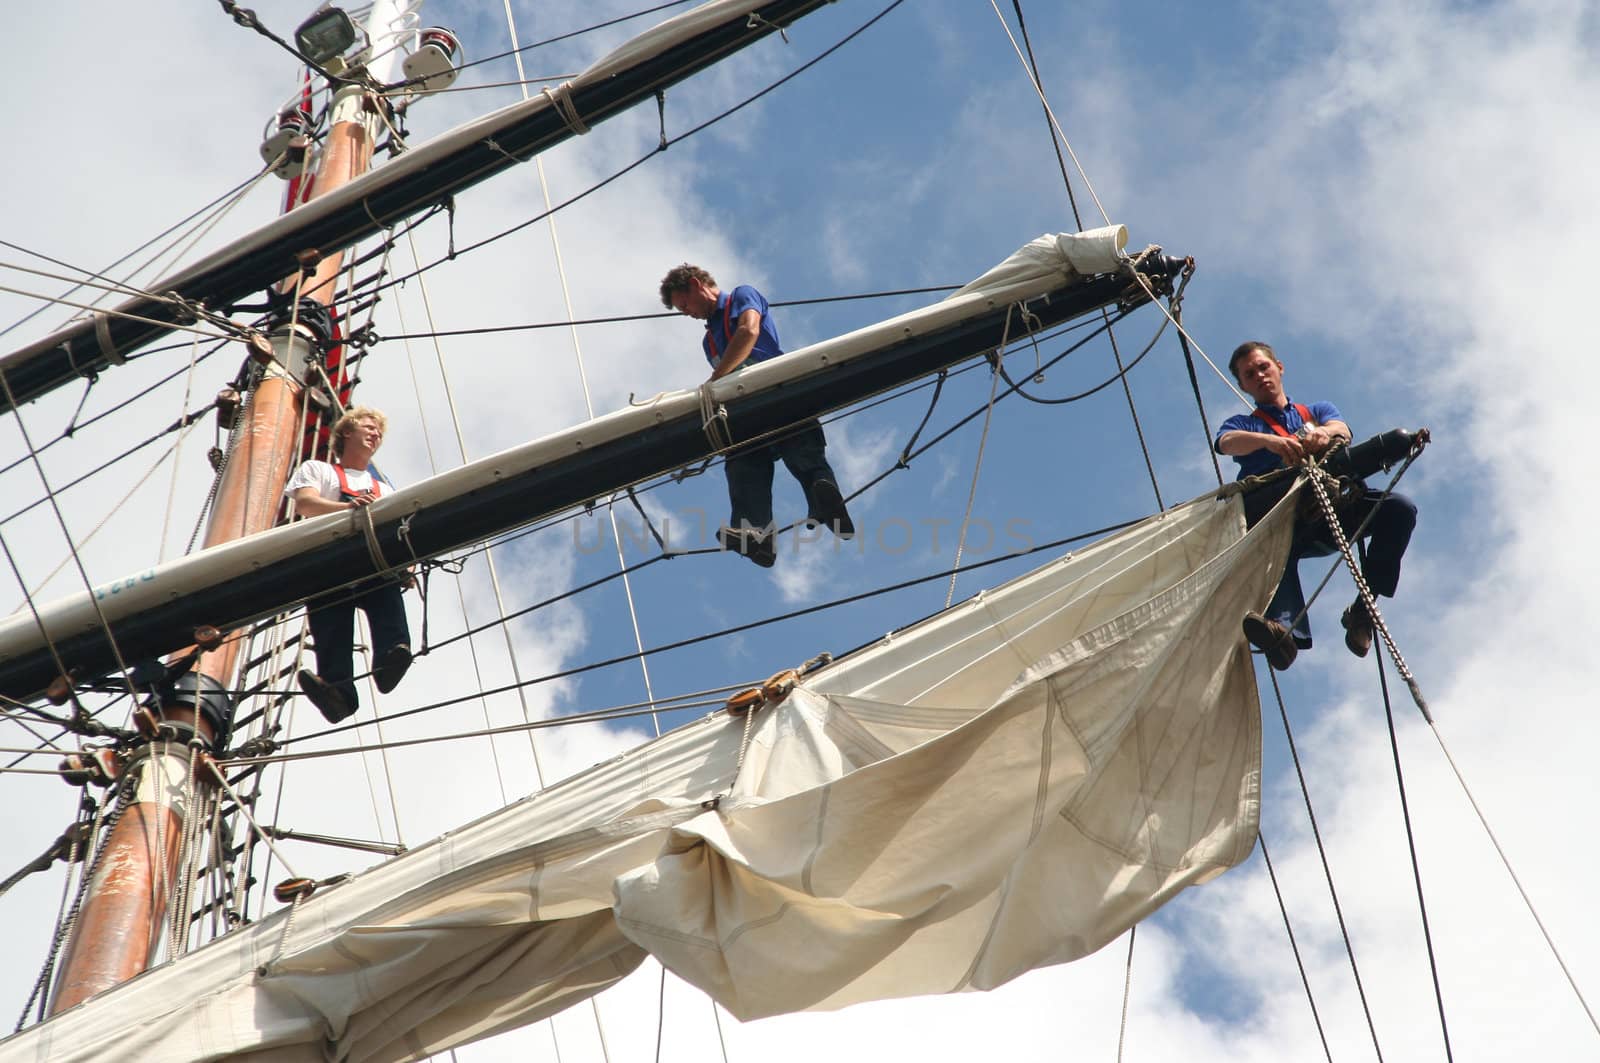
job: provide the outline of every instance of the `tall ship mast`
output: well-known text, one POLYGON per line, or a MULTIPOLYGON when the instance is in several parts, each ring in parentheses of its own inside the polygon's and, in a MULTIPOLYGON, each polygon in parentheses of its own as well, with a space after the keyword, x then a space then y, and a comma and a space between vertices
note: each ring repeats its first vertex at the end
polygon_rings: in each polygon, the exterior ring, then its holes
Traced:
MULTIPOLYGON (((0 1059, 412 1058, 505 1051, 536 1059, 746 1058, 778 1029, 840 1033, 861 1021, 916 1014, 914 1041, 966 1014, 1002 1017, 1051 985, 1052 1042, 1120 1056, 1176 1013, 1140 1005, 1149 992, 1243 1045, 1239 1016, 1271 1017, 1307 1055, 1492 1044, 1460 983, 1458 881, 1431 874, 1430 802, 1361 825, 1370 845, 1412 842, 1404 924, 1375 949, 1364 878, 1338 860, 1338 833, 1295 762, 1327 881, 1305 888, 1311 841, 1281 824, 1297 805, 1283 747, 1308 758, 1303 700, 1347 690, 1402 719, 1391 782, 1405 795, 1400 746, 1445 731, 1460 700, 1417 643, 1412 601, 1388 602, 1365 679, 1349 679, 1335 619, 1319 606, 1317 649, 1286 675, 1266 668, 1238 625, 1272 593, 1296 526, 1342 490, 1313 471, 1259 524, 1210 451, 1217 423, 1238 409, 1224 356, 1238 328, 1279 341, 1299 398, 1324 384, 1293 342, 1214 315, 1206 231, 1124 191, 1158 181, 1130 166, 1093 188, 1094 153, 1064 137, 1100 99, 1088 80, 1048 92, 1071 48, 1036 11, 1002 13, 990 73, 971 79, 972 13, 791 0, 590 12, 590 36, 546 13, 383 4, 293 13, 221 3, 213 29, 288 70, 278 104, 219 88, 213 110, 261 115, 260 167, 144 271, 80 269, 8 242, 53 284, 86 282, 66 323, 19 322, 0 337, 0 413, 18 427, 0 530, 20 594, 0 626, 0 697, 17 737, 2 781, 33 787, 0 903, 25 905, 23 1014, 0 1059), (775 481, 774 567, 763 571, 719 542, 726 460, 820 419, 857 528, 852 539, 811 527, 787 473, 775 481), (378 685, 380 634, 355 628, 358 711, 324 720, 295 677, 317 666, 304 608, 404 574, 414 665, 401 688, 378 685), (659 274, 686 259, 769 295, 786 354, 700 385, 699 325, 660 311, 659 274), (388 411, 381 466, 394 487, 360 510, 295 519, 282 485, 302 460, 329 457, 335 420, 354 405, 388 411), (1291 1006, 1218 1002, 1253 975, 1195 966, 1232 953, 1231 911, 1258 928, 1260 958, 1305 983, 1291 1006), (1060 156, 1062 202, 1040 211, 1021 172, 1023 110, 1060 156), (283 216, 258 225, 244 196, 281 192, 283 216), (918 53, 916 78, 884 75, 918 53)), ((1586 952, 1542 907, 1537 873, 1512 915, 1533 922, 1559 1022, 1600 1039, 1584 996, 1586 952)), ((996 1019, 1008 1058, 1034 1058, 1039 1021, 996 1019)), ((1361 438, 1413 413, 1341 402, 1361 438)), ((1413 444, 1373 471, 1391 490, 1421 453, 1413 444)), ((1323 561, 1341 599, 1360 556, 1323 561)), ((927 1058, 972 1056, 950 1032, 927 1058)))

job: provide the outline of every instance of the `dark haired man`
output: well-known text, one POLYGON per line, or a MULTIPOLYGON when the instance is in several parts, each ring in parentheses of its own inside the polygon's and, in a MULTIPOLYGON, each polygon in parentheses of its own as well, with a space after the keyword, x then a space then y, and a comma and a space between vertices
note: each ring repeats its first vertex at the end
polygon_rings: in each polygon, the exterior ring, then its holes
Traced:
MULTIPOLYGON (((1304 405, 1290 401, 1283 387, 1284 365, 1268 344, 1250 340, 1235 349, 1228 365, 1243 390, 1255 400, 1255 410, 1228 418, 1216 432, 1216 451, 1233 457, 1239 467, 1238 480, 1304 462, 1309 455, 1320 458, 1336 445, 1350 443, 1352 433, 1337 408, 1327 401, 1304 405)), ((1312 644, 1297 565, 1301 557, 1326 555, 1334 550, 1330 532, 1321 518, 1297 524, 1283 576, 1264 614, 1248 613, 1243 622, 1244 633, 1278 671, 1290 667, 1300 649, 1312 644)), ((1417 508, 1407 497, 1365 489, 1338 517, 1347 536, 1373 513, 1364 535, 1371 535, 1363 564, 1363 576, 1374 595, 1394 596, 1402 560, 1416 522, 1417 508)), ((1367 655, 1373 635, 1373 621, 1359 596, 1342 614, 1346 646, 1359 657, 1367 655)), ((1265 513, 1261 505, 1251 506, 1247 497, 1247 519, 1252 524, 1265 513)))
MULTIPOLYGON (((731 507, 730 522, 717 533, 724 548, 736 550, 764 568, 776 563, 771 498, 774 465, 780 458, 804 491, 809 522, 824 524, 843 540, 853 536, 855 529, 833 471, 826 458, 826 440, 819 422, 810 419, 772 440, 740 446, 727 454, 725 468, 731 507)), ((669 271, 659 285, 662 305, 706 323, 701 348, 712 369, 709 380, 716 380, 749 365, 783 355, 767 301, 753 286, 741 285, 723 294, 712 276, 702 268, 685 262, 669 271)))

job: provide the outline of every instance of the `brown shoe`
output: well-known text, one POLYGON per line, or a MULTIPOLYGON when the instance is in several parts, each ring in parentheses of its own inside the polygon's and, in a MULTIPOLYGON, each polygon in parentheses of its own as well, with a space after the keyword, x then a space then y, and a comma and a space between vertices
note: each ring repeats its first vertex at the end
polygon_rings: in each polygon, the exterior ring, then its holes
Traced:
POLYGON ((1279 671, 1287 670, 1296 659, 1298 648, 1290 631, 1281 622, 1265 618, 1255 611, 1246 614, 1242 624, 1243 633, 1249 642, 1263 653, 1272 668, 1279 671))
POLYGON ((1344 611, 1340 620, 1345 630, 1345 643, 1350 652, 1363 659, 1368 653, 1374 636, 1373 623, 1363 602, 1358 600, 1344 611))
POLYGON ((297 674, 298 684, 307 697, 330 724, 336 724, 353 715, 356 710, 350 705, 337 687, 307 669, 301 669, 297 674))

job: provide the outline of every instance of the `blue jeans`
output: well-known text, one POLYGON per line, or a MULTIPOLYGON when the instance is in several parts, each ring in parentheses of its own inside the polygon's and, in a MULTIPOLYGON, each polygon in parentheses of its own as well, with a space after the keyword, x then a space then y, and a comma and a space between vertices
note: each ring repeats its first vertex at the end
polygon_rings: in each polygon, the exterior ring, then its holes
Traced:
POLYGON ((813 496, 813 486, 820 478, 838 483, 825 455, 826 440, 819 422, 811 421, 794 429, 782 438, 739 449, 729 455, 724 463, 731 508, 729 527, 737 529, 747 526, 760 530, 772 524, 772 484, 775 463, 780 459, 805 492, 808 514, 815 516, 818 508, 813 496))
MULTIPOLYGON (((1376 513, 1361 536, 1369 540, 1361 570, 1373 594, 1392 598, 1397 587, 1402 560, 1416 522, 1418 507, 1403 495, 1391 494, 1385 499, 1381 492, 1369 488, 1339 513, 1340 525, 1348 538, 1375 508, 1376 513)), ((1303 649, 1311 648, 1312 640, 1308 616, 1301 616, 1306 604, 1297 566, 1300 558, 1328 556, 1338 551, 1321 516, 1297 522, 1284 574, 1263 615, 1292 628, 1296 645, 1303 649)), ((1264 510, 1250 519, 1250 512, 1258 507, 1247 505, 1247 520, 1252 526, 1264 510)))
POLYGON ((358 607, 366 614, 372 637, 372 659, 377 662, 396 645, 410 642, 401 584, 392 578, 376 582, 368 581, 307 602, 307 619, 313 641, 319 676, 338 689, 352 711, 359 705, 353 666, 354 613, 358 607))

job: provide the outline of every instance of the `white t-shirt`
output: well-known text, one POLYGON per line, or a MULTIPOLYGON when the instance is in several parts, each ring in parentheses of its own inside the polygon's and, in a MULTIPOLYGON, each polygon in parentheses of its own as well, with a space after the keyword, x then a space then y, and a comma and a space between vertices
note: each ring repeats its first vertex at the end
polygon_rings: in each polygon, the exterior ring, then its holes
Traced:
MULTIPOLYGON (((290 496, 297 490, 307 487, 316 487, 322 498, 331 501, 338 501, 341 489, 338 473, 332 464, 319 460, 309 460, 302 463, 287 483, 284 493, 290 496)), ((371 489, 373 478, 369 470, 345 467, 346 479, 352 492, 359 493, 371 489)), ((379 477, 385 492, 394 490, 393 484, 385 477, 379 477)))

